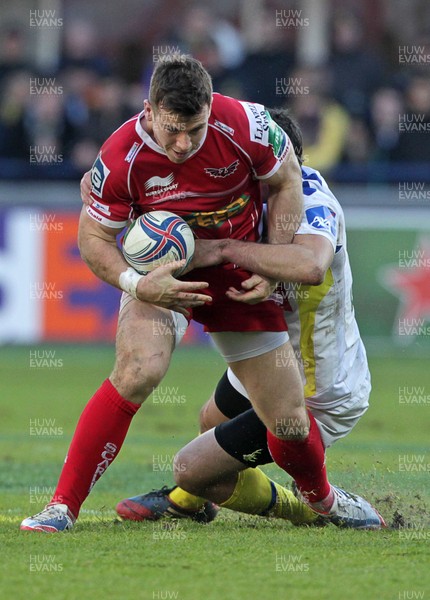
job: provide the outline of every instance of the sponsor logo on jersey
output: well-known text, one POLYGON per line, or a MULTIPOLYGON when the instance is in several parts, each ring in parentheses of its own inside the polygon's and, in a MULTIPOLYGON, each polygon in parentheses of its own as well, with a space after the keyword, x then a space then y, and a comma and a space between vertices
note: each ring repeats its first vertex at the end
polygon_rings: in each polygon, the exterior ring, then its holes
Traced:
POLYGON ((312 207, 306 210, 306 217, 309 224, 312 227, 319 230, 324 230, 330 232, 334 236, 336 236, 336 213, 325 206, 315 206, 317 207, 312 207))
POLYGON ((131 163, 134 158, 136 155, 140 147, 140 144, 137 142, 135 142, 130 149, 125 159, 126 162, 131 163))
POLYGON ((227 133, 232 136, 234 136, 235 130, 227 125, 217 120, 215 120, 214 123, 214 125, 223 131, 227 133))
POLYGON ((91 206, 87 206, 87 209, 86 207, 87 212, 91 217, 99 222, 103 222, 103 218, 97 213, 93 210, 92 210, 91 206))
POLYGON ((239 164, 239 160, 233 161, 233 163, 226 167, 216 168, 204 168, 205 172, 209 174, 211 177, 218 178, 224 178, 229 176, 233 174, 237 169, 239 164))
POLYGON ((170 173, 169 175, 163 178, 158 176, 155 176, 146 181, 144 185, 146 192, 146 196, 153 196, 173 190, 178 187, 178 183, 174 183, 174 174, 170 173), (149 191, 152 188, 156 188, 155 190, 149 191))
POLYGON ((289 138, 282 128, 274 121, 271 118, 269 114, 268 116, 270 120, 269 129, 269 144, 272 146, 275 157, 281 162, 283 161, 289 149, 290 142, 289 138))
POLYGON ((194 212, 188 215, 183 215, 182 217, 188 224, 191 228, 196 227, 203 227, 201 228, 210 227, 210 228, 217 227, 221 227, 226 221, 242 212, 250 200, 250 195, 244 194, 223 208, 216 211, 207 212, 199 211, 194 212))
POLYGON ((263 105, 246 102, 241 103, 244 108, 248 118, 250 129, 250 140, 267 147, 269 143, 269 116, 263 105))
POLYGON ((97 201, 93 199, 91 206, 96 209, 100 211, 109 216, 111 215, 110 208, 110 207, 97 201))
POLYGON ((92 192, 101 198, 103 193, 103 188, 105 184, 106 180, 110 173, 110 171, 104 163, 100 155, 99 155, 93 165, 91 172, 91 176, 92 192))

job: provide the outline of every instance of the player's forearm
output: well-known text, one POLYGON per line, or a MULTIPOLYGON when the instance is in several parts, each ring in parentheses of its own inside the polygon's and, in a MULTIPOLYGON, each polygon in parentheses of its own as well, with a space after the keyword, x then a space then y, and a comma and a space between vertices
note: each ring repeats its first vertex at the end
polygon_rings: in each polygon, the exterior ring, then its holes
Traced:
POLYGON ((313 252, 301 245, 289 244, 276 245, 262 244, 232 240, 226 240, 221 249, 222 258, 225 261, 234 263, 254 273, 279 281, 294 282, 312 285, 318 285, 323 280, 324 270, 316 259, 313 252))
POLYGON ((300 166, 294 154, 289 155, 288 162, 283 164, 282 169, 282 180, 279 185, 269 186, 268 209, 268 241, 272 244, 282 244, 291 243, 295 233, 301 222, 303 211, 303 201, 302 178, 300 166))

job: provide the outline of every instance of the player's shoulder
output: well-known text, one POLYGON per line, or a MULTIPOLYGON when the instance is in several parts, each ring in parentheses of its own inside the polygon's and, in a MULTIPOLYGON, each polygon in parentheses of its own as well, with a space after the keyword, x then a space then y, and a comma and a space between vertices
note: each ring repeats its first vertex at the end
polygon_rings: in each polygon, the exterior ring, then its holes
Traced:
POLYGON ((236 99, 218 94, 214 94, 210 121, 210 125, 227 136, 252 156, 267 156, 266 152, 269 147, 273 150, 273 160, 277 160, 280 166, 292 145, 286 133, 272 120, 269 112, 262 104, 236 99))
POLYGON ((240 100, 227 96, 218 93, 214 93, 210 119, 209 121, 211 125, 227 134, 233 138, 239 136, 250 129, 263 128, 263 125, 268 123, 268 117, 264 106, 256 103, 240 100))
POLYGON ((245 120, 245 113, 241 103, 237 99, 217 93, 214 93, 209 122, 210 126, 233 139, 242 131, 245 120))
POLYGON ((318 204, 324 205, 334 209, 342 215, 342 208, 337 199, 329 187, 324 178, 319 171, 307 166, 301 166, 302 176, 302 181, 304 201, 305 206, 314 206, 318 204))
POLYGON ((128 193, 128 187, 127 178, 131 163, 142 145, 142 141, 136 130, 136 125, 139 115, 135 115, 117 128, 107 139, 103 144, 92 168, 91 175, 93 193, 102 198, 105 185, 108 178, 110 183, 122 194, 128 193))

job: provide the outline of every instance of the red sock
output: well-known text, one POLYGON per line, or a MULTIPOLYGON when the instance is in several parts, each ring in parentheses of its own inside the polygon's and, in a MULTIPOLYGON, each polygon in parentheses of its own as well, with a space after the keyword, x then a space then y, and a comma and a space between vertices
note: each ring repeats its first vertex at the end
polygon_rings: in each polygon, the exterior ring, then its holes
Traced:
POLYGON ((313 415, 308 411, 310 422, 310 431, 308 437, 302 441, 281 440, 268 431, 267 436, 269 450, 275 462, 293 478, 297 484, 300 491, 309 498, 311 502, 321 501, 330 494, 330 485, 327 478, 325 463, 325 453, 319 430, 313 415))
POLYGON ((123 443, 133 417, 141 405, 127 401, 119 394, 108 378, 96 392, 86 406, 78 422, 59 480, 57 487, 51 502, 66 504, 74 516, 78 516, 80 508, 93 486, 117 455, 123 443))

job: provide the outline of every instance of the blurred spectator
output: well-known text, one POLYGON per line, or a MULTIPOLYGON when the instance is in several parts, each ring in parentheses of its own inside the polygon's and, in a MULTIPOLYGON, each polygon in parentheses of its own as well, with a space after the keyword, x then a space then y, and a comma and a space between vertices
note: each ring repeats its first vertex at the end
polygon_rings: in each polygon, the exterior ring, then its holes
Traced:
POLYGON ((1 90, 4 82, 9 76, 17 72, 30 69, 30 65, 25 56, 25 41, 23 33, 19 28, 11 27, 6 29, 1 33, 0 40, 0 90, 1 90))
POLYGON ((303 89, 310 92, 294 96, 292 104, 293 112, 299 123, 302 130, 305 159, 305 163, 310 165, 319 170, 328 170, 335 166, 341 159, 345 146, 350 120, 347 112, 327 95, 328 79, 323 69, 309 69, 296 70, 291 79, 300 81, 303 89))
POLYGON ((288 103, 302 127, 306 157, 311 164, 339 178, 340 169, 346 182, 354 171, 365 179, 371 171, 398 175, 398 168, 408 170, 414 161, 421 171, 430 160, 430 81, 427 58, 430 54, 428 36, 417 30, 415 42, 399 41, 396 29, 387 25, 378 41, 385 52, 386 62, 365 37, 361 20, 347 9, 334 16, 331 55, 326 68, 312 69, 296 63, 295 53, 297 28, 275 25, 275 10, 284 8, 281 0, 261 0, 243 18, 249 4, 233 0, 229 9, 232 21, 220 16, 221 6, 207 2, 169 2, 169 14, 160 14, 159 3, 154 0, 151 14, 146 8, 143 20, 122 28, 117 38, 104 38, 102 47, 95 22, 66 18, 59 67, 52 81, 35 70, 27 56, 27 32, 17 26, 5 26, 0 36, 0 175, 10 177, 12 161, 14 175, 28 177, 76 177, 91 165, 100 145, 123 121, 142 110, 144 98, 148 96, 149 79, 158 56, 177 50, 189 52, 202 61, 212 76, 215 91, 272 106, 288 103), (51 171, 29 168, 29 146, 54 146, 64 157, 63 167, 51 171), (35 87, 45 91, 30 93, 30 80, 36 80, 35 87), (386 36, 391 36, 391 54, 386 53, 386 36), (243 32, 236 27, 232 18, 241 20, 243 32), (175 19, 181 9, 181 19, 175 19), (345 172, 345 164, 352 167, 345 172))
POLYGON ((236 75, 241 85, 244 98, 261 103, 267 106, 275 106, 279 104, 280 100, 277 90, 277 80, 289 78, 294 62, 293 38, 290 30, 274 26, 274 10, 266 10, 253 22, 252 43, 252 48, 241 67, 237 70, 236 75))
POLYGON ((26 116, 30 99, 29 92, 30 73, 25 71, 19 71, 10 75, 5 82, 2 96, 0 102, 0 156, 12 158, 22 158, 28 165, 29 149, 31 139, 26 126, 26 116))
POLYGON ((179 44, 189 50, 202 45, 208 40, 213 41, 217 49, 220 66, 224 69, 232 69, 237 67, 244 61, 244 51, 243 44, 240 33, 233 25, 224 19, 219 18, 210 7, 195 5, 186 12, 183 19, 175 32, 174 38, 177 38, 179 44))
POLYGON ((61 94, 42 94, 36 96, 29 105, 26 119, 27 127, 31 142, 31 146, 42 147, 53 147, 56 154, 65 154, 68 148, 77 135, 73 126, 67 118, 65 114, 64 103, 64 96, 61 94))
POLYGON ((342 13, 335 18, 333 26, 333 43, 331 56, 329 60, 329 65, 333 80, 333 93, 335 100, 341 104, 353 115, 365 117, 368 112, 368 100, 378 87, 384 84, 384 68, 380 56, 376 52, 371 50, 365 42, 361 23, 352 12, 342 13))
POLYGON ((64 44, 63 53, 60 62, 60 70, 64 70, 70 68, 82 68, 87 69, 99 75, 104 76, 109 75, 111 71, 110 65, 105 53, 101 53, 98 47, 98 36, 96 28, 93 24, 83 20, 70 21, 66 20, 66 25, 64 35, 64 44))
POLYGON ((430 163, 430 76, 426 75, 418 75, 412 78, 405 92, 406 102, 406 111, 399 115, 399 123, 400 133, 398 146, 393 154, 393 158, 399 161, 422 162, 430 163))
POLYGON ((371 100, 370 112, 371 122, 371 127, 375 148, 372 159, 385 161, 392 160, 398 147, 400 134, 399 129, 399 117, 404 111, 404 106, 401 94, 393 88, 380 88, 374 95, 371 100))
POLYGON ((371 159, 373 150, 370 133, 366 124, 362 119, 354 117, 350 121, 345 141, 344 149, 340 161, 342 164, 355 165, 365 164, 371 159))
POLYGON ((85 128, 85 135, 92 139, 99 145, 103 143, 119 125, 132 116, 131 110, 127 106, 125 102, 125 90, 123 85, 118 79, 112 78, 107 78, 98 82, 92 89, 92 100, 89 109, 88 122, 85 128))

